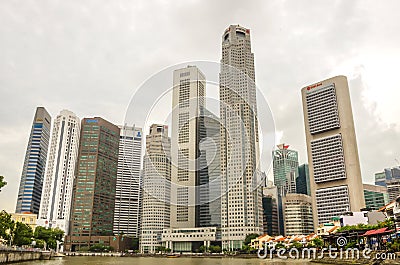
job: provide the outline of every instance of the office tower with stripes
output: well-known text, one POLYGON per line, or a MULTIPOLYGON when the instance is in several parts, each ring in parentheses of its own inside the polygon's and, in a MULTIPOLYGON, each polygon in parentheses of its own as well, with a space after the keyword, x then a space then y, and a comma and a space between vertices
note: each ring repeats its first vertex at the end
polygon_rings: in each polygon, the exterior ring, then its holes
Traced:
POLYGON ((37 221, 40 226, 55 228, 59 228, 68 234, 69 230, 70 212, 71 208, 72 194, 75 175, 76 162, 78 156, 80 133, 80 120, 73 112, 63 109, 54 121, 51 137, 51 140, 41 202, 39 217, 37 221))
POLYGON ((250 30, 238 25, 232 25, 227 28, 222 36, 222 54, 220 76, 220 87, 221 149, 221 171, 222 183, 221 212, 222 248, 229 250, 241 249, 245 236, 252 233, 261 234, 263 230, 262 187, 257 185, 257 179, 259 160, 259 143, 254 63, 254 55, 251 50, 250 30))
POLYGON ((161 237, 163 230, 170 227, 171 175, 170 146, 170 139, 168 136, 168 126, 157 124, 151 125, 149 133, 146 137, 146 149, 143 161, 143 190, 142 213, 140 237, 140 253, 155 253, 161 245, 161 237))
POLYGON ((142 154, 141 150, 142 138, 142 132, 141 128, 126 125, 124 126, 120 126, 120 135, 118 161, 117 179, 116 188, 113 231, 114 234, 121 234, 132 237, 137 238, 139 237, 140 227, 140 213, 142 196, 141 195, 141 181, 140 174, 141 158, 142 154))
POLYGON ((51 117, 44 107, 37 107, 32 126, 25 157, 19 188, 15 213, 21 213, 28 212, 38 214, 39 212, 46 164, 50 137, 51 121, 51 117))
POLYGON ((309 165, 311 198, 313 198, 314 220, 314 226, 331 221, 332 217, 337 217, 348 211, 359 211, 365 207, 362 181, 354 123, 351 105, 350 94, 346 76, 337 76, 301 88, 307 148, 309 165))

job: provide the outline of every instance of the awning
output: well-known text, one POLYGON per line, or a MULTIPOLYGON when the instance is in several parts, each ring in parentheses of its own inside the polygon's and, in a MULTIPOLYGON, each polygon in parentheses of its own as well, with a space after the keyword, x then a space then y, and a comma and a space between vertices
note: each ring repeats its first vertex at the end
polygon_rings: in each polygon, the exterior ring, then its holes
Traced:
POLYGON ((362 236, 368 236, 382 234, 390 232, 388 229, 389 228, 383 228, 375 230, 370 230, 363 234, 362 236))

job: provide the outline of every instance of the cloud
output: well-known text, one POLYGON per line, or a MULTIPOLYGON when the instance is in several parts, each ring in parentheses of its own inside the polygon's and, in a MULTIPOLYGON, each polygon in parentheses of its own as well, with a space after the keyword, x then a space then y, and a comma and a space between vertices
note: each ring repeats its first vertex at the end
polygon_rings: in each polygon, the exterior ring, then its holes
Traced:
POLYGON ((293 148, 299 150, 301 162, 307 162, 300 92, 302 86, 343 72, 355 78, 349 78, 363 175, 369 181, 373 173, 394 164, 394 157, 399 157, 399 122, 395 113, 399 113, 396 73, 400 59, 400 46, 399 23, 396 11, 400 5, 397 1, 386 1, 382 3, 374 1, 252 1, 245 3, 241 1, 130 1, 126 0, 104 1, 49 1, 26 0, 23 5, 15 1, 0 1, 0 119, 3 125, 0 132, 0 174, 4 175, 9 184, 0 192, 0 209, 14 210, 16 196, 28 136, 34 112, 36 106, 45 106, 54 118, 64 107, 73 111, 80 117, 101 116, 115 123, 122 123, 125 110, 133 91, 152 74, 170 65, 185 61, 202 60, 219 61, 221 36, 227 25, 238 23, 251 29, 252 35, 252 47, 255 54, 257 84, 266 95, 274 115, 277 130, 282 132, 282 140, 293 148), (358 74, 356 68, 362 64, 365 68, 365 73, 358 74))

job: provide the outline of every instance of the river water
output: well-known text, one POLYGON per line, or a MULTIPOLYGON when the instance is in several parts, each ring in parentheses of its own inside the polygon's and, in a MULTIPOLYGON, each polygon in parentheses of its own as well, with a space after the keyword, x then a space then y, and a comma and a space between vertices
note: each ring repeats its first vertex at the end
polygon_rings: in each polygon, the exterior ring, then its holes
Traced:
MULTIPOLYGON (((132 265, 130 264, 139 265, 187 265, 185 264, 194 265, 285 265, 289 264, 296 265, 318 265, 318 263, 312 263, 302 260, 290 260, 286 261, 265 259, 265 260, 254 258, 250 259, 232 258, 188 258, 184 257, 176 258, 164 258, 142 257, 138 258, 134 257, 66 257, 61 259, 46 261, 39 261, 29 262, 29 264, 36 265, 112 265, 132 265)), ((28 263, 22 263, 23 265, 28 263)))

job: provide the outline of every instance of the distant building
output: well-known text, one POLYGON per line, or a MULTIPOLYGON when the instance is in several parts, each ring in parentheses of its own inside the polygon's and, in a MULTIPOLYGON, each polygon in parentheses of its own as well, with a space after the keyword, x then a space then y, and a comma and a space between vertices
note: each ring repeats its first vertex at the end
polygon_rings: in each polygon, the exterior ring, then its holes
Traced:
POLYGON ((363 184, 363 188, 366 207, 368 209, 374 210, 378 210, 382 207, 389 203, 389 195, 386 187, 374 185, 367 184, 363 184))
POLYGON ((97 236, 113 236, 113 226, 118 159, 120 129, 115 125, 99 117, 93 118, 86 118, 82 120, 79 151, 77 169, 73 192, 73 198, 71 214, 70 236, 66 236, 66 242, 72 241, 72 245, 68 248, 72 251, 76 251, 83 247, 90 247, 93 243, 92 237, 97 236))
POLYGON ((38 225, 48 228, 58 228, 62 230, 67 234, 69 233, 70 216, 73 188, 76 171, 75 172, 78 155, 80 131, 80 119, 74 113, 63 109, 54 121, 52 133, 48 160, 44 183, 40 209, 38 221, 38 225))
POLYGON ((142 152, 142 129, 137 127, 127 126, 120 126, 120 134, 117 177, 115 203, 113 233, 117 235, 122 234, 136 238, 139 237, 140 228, 141 212, 140 213, 142 199, 140 171, 142 152))
POLYGON ((278 208, 279 234, 284 235, 284 222, 283 197, 288 193, 296 193, 296 176, 299 164, 298 159, 298 152, 294 150, 289 149, 289 145, 279 144, 277 150, 272 151, 273 161, 273 166, 274 184, 278 190, 278 196, 277 200, 278 208))
POLYGON ((273 168, 274 182, 275 186, 277 186, 279 190, 283 188, 282 195, 288 193, 296 193, 296 179, 294 174, 296 174, 299 166, 298 157, 298 152, 294 150, 289 149, 289 145, 281 144, 277 145, 278 149, 273 151, 273 168), (293 172, 293 175, 289 174, 293 172))
POLYGON ((391 200, 395 200, 399 195, 400 197, 400 166, 394 166, 396 167, 388 168, 384 169, 384 171, 375 174, 375 185, 377 185, 387 187, 388 195, 389 193, 389 199, 391 200))
POLYGON ((16 222, 20 222, 25 224, 31 227, 34 232, 37 226, 37 215, 32 213, 10 213, 11 217, 11 219, 15 221, 16 222))
POLYGON ((313 215, 312 206, 312 201, 310 196, 302 194, 287 194, 283 198, 284 220, 285 235, 306 235, 314 233, 313 215))
POLYGON ((140 244, 140 253, 156 253, 157 247, 161 246, 161 237, 163 229, 169 228, 170 224, 171 182, 170 139, 168 136, 168 126, 164 125, 154 124, 150 126, 149 134, 146 137, 146 149, 143 161, 143 194, 141 227, 140 244))
POLYGON ((346 76, 337 76, 332 78, 306 86, 301 89, 306 138, 310 173, 310 189, 313 200, 314 218, 315 226, 329 222, 333 216, 340 216, 343 212, 354 211, 360 211, 365 205, 357 144, 348 83, 346 76))
POLYGON ((349 226, 361 224, 368 224, 368 212, 366 211, 362 211, 364 212, 348 212, 341 215, 340 216, 340 223, 342 227, 345 226, 349 226))
POLYGON ((279 227, 278 204, 278 191, 276 186, 269 185, 263 188, 263 196, 262 200, 263 210, 263 233, 272 236, 276 236, 280 234, 279 227))
POLYGON ((298 167, 296 182, 296 193, 303 194, 310 196, 311 196, 310 183, 310 178, 308 164, 303 164, 298 167))
POLYGON ((35 114, 27 147, 25 157, 19 188, 15 212, 17 213, 30 212, 36 214, 40 213, 39 212, 42 192, 48 149, 50 139, 51 117, 44 107, 37 107, 35 114))

